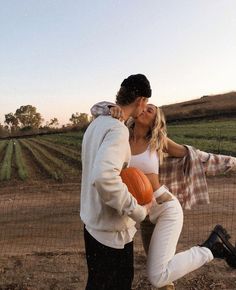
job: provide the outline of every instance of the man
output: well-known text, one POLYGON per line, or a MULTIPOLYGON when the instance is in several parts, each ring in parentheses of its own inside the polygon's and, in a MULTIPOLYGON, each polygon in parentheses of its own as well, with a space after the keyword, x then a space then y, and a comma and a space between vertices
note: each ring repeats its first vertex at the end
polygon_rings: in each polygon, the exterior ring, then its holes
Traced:
MULTIPOLYGON (((82 145, 82 173, 81 196, 81 218, 84 223, 84 235, 88 273, 88 278, 86 290, 130 290, 133 278, 133 238, 136 231, 135 222, 141 222, 146 216, 150 205, 142 206, 138 205, 136 200, 130 193, 120 177, 120 171, 128 165, 130 160, 131 155, 129 143, 129 133, 127 128, 124 123, 109 116, 100 116, 93 121, 85 132, 82 145)), ((151 97, 151 90, 149 81, 144 75, 140 74, 130 76, 121 83, 121 87, 116 96, 116 102, 123 110, 124 114, 123 119, 126 120, 130 117, 134 118, 141 114, 145 108, 149 97, 151 97)))

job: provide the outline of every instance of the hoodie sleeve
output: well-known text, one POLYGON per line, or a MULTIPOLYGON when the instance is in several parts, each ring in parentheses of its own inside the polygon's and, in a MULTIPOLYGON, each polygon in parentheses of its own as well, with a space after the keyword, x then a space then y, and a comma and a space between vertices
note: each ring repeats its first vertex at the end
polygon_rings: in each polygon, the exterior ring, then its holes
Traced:
POLYGON ((119 126, 111 129, 107 132, 96 156, 96 157, 92 173, 92 183, 96 188, 103 202, 107 205, 117 210, 120 215, 128 215, 137 222, 143 221, 147 214, 146 208, 138 204, 137 201, 128 190, 127 186, 121 181, 120 173, 124 165, 124 162, 127 158, 127 148, 129 148, 128 137, 128 129, 124 127, 119 126))

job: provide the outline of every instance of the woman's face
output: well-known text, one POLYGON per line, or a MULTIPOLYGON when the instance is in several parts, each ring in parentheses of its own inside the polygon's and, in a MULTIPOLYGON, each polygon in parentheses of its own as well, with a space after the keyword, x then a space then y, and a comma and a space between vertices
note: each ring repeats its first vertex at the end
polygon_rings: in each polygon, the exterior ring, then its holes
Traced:
POLYGON ((150 128, 151 127, 152 127, 156 118, 157 110, 156 106, 151 104, 147 104, 146 109, 135 119, 135 123, 139 123, 140 124, 145 125, 150 128))

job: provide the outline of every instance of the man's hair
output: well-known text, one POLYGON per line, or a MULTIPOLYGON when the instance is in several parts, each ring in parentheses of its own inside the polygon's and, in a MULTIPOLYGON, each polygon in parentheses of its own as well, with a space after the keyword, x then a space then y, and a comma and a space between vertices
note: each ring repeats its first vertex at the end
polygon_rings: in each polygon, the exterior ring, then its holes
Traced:
POLYGON ((131 75, 127 78, 121 83, 121 87, 116 96, 116 103, 120 105, 128 105, 132 103, 139 97, 144 97, 148 98, 151 97, 151 93, 152 93, 149 81, 148 80, 145 75, 141 74, 134 74, 136 75, 131 75))

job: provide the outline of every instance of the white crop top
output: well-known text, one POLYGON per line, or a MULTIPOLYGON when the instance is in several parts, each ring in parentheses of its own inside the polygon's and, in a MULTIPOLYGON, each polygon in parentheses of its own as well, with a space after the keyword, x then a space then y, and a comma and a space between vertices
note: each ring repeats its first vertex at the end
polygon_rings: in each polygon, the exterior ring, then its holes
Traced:
POLYGON ((139 169, 145 174, 152 174, 150 173, 158 174, 159 172, 159 159, 156 151, 150 151, 149 145, 147 149, 145 152, 144 152, 140 154, 134 155, 131 156, 130 164, 129 167, 135 167, 139 169))

